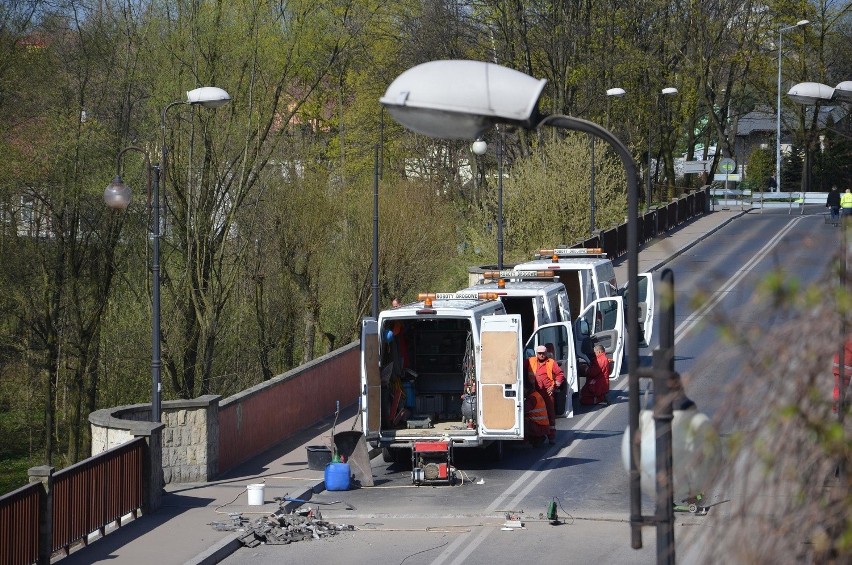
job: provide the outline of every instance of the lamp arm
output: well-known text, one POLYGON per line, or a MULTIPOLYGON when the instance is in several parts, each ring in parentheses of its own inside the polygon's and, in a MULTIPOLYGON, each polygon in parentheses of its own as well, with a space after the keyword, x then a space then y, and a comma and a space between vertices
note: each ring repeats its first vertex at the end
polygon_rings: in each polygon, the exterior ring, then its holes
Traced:
MULTIPOLYGON (((604 140, 610 144, 619 156, 625 169, 627 180, 628 221, 627 226, 628 273, 628 284, 630 289, 638 289, 638 190, 636 166, 630 153, 622 141, 609 131, 596 123, 581 119, 562 115, 543 116, 535 126, 549 125, 565 129, 584 132, 604 140)), ((641 512, 640 471, 638 466, 639 444, 639 375, 637 371, 639 363, 638 347, 639 321, 638 302, 630 299, 627 304, 627 331, 629 336, 634 336, 628 343, 629 391, 630 467, 630 503, 631 544, 634 549, 642 548, 641 533, 641 512)))

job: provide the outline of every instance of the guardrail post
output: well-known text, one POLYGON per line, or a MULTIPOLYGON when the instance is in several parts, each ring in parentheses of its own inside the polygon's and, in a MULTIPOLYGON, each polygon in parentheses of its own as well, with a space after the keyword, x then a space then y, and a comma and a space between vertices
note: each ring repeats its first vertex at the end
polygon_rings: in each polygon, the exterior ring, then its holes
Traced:
POLYGON ((39 565, 49 565, 52 554, 53 544, 53 533, 52 529, 53 521, 53 494, 52 496, 53 476, 55 471, 54 467, 45 465, 30 468, 28 471, 29 483, 35 483, 40 482, 44 490, 44 494, 40 497, 39 510, 39 540, 38 561, 39 565))
POLYGON ((152 513, 161 506, 164 481, 162 463, 162 431, 166 425, 158 422, 146 429, 141 426, 133 430, 134 437, 144 437, 146 444, 146 452, 142 464, 142 508, 143 516, 152 513))

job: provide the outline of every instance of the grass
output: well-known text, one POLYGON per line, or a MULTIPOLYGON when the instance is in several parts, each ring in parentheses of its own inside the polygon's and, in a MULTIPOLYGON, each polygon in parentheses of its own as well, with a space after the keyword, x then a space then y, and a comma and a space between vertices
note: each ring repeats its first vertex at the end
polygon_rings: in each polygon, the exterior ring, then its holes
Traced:
POLYGON ((24 486, 28 483, 28 469, 41 463, 27 456, 10 456, 0 459, 0 496, 24 486))

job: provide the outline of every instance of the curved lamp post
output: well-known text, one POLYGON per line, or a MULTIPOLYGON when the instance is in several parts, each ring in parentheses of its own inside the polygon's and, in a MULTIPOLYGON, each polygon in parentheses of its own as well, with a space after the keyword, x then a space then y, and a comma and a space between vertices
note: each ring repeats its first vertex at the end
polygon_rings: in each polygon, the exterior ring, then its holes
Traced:
POLYGON ((781 94, 782 70, 782 42, 783 32, 805 26, 811 23, 809 20, 804 19, 797 22, 795 25, 779 28, 778 33, 778 63, 777 86, 777 106, 776 129, 776 192, 781 192, 781 94))
MULTIPOLYGON (((495 124, 508 124, 532 130, 544 125, 591 134, 608 142, 619 156, 625 169, 627 184, 628 221, 627 226, 628 282, 630 289, 638 289, 638 191, 636 166, 626 146, 608 130, 593 122, 562 115, 545 115, 538 110, 539 101, 546 82, 517 71, 491 63, 461 60, 427 62, 404 72, 392 82, 380 100, 394 118, 407 129, 430 137, 475 140, 495 124)), ((638 340, 632 339, 628 342, 629 392, 631 543, 633 548, 642 548, 641 525, 657 525, 657 561, 674 562, 673 517, 671 490, 666 501, 665 483, 672 483, 659 472, 657 518, 646 518, 641 515, 641 502, 639 462, 639 399, 638 340)), ((671 434, 664 431, 671 420, 672 406, 668 398, 667 418, 665 405, 661 407, 660 434, 663 441, 668 440, 669 450, 656 460, 671 467, 671 434)), ((638 301, 627 300, 627 330, 629 335, 639 336, 638 301)), ((656 395, 660 404, 667 404, 662 395, 656 395)))
POLYGON ((229 102, 231 98, 225 90, 215 87, 202 87, 187 92, 186 100, 175 101, 166 106, 161 113, 162 151, 162 168, 158 163, 151 166, 148 154, 139 148, 129 147, 120 151, 117 160, 117 173, 115 179, 106 188, 104 192, 105 203, 111 208, 122 210, 127 209, 131 199, 131 190, 122 181, 120 173, 121 158, 129 149, 145 153, 149 195, 149 204, 152 208, 152 223, 151 227, 153 251, 152 256, 152 360, 151 364, 152 394, 151 421, 158 423, 161 419, 161 322, 160 313, 161 309, 160 290, 160 184, 161 178, 165 189, 165 169, 167 156, 166 135, 166 114, 169 108, 179 105, 198 105, 208 108, 217 108, 229 102))

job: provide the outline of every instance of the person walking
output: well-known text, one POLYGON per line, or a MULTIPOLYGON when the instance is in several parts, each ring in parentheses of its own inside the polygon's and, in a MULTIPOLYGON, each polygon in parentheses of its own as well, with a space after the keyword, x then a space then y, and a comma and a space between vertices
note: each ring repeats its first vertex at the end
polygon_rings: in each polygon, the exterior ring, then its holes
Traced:
POLYGON ((829 209, 832 223, 836 226, 839 220, 839 213, 841 206, 841 197, 836 185, 833 185, 827 196, 826 205, 829 209))
POLYGON ((769 178, 767 182, 767 188, 769 192, 773 192, 777 191, 778 187, 776 179, 774 174, 769 177, 769 178))
POLYGON ((554 395, 555 391, 564 381, 564 375, 562 370, 554 360, 548 357, 546 346, 540 345, 535 348, 536 355, 528 358, 528 367, 535 380, 535 388, 541 395, 545 403, 549 423, 548 438, 550 444, 555 444, 556 433, 555 406, 554 395))
POLYGON ((840 197, 841 217, 846 217, 852 215, 852 190, 847 188, 844 194, 840 197))

